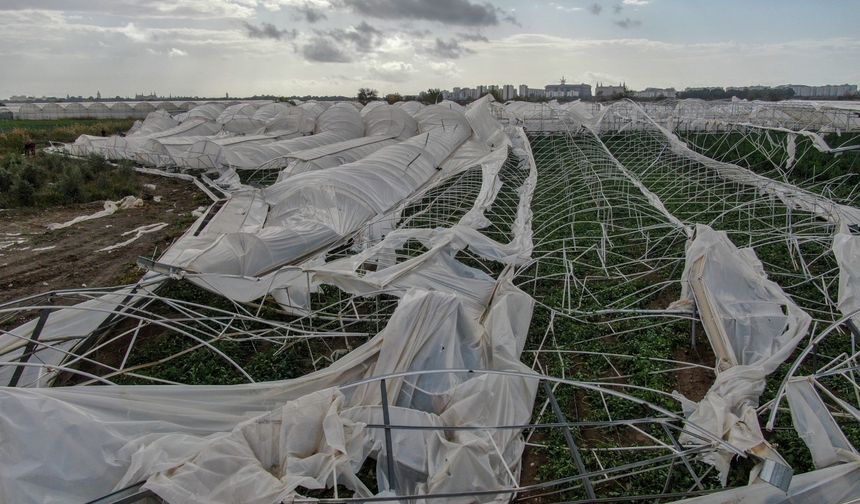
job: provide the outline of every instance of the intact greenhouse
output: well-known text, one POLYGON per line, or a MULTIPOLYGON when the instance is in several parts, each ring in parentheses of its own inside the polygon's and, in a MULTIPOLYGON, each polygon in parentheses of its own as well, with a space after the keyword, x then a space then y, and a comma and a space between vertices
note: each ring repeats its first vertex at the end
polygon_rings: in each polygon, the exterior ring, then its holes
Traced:
POLYGON ((860 334, 860 110, 852 103, 662 101, 650 103, 497 103, 489 95, 468 105, 404 103, 204 104, 126 108, 147 115, 124 136, 82 138, 48 150, 56 156, 97 156, 135 164, 143 172, 188 180, 212 200, 182 236, 158 256, 138 259, 141 280, 127 285, 56 290, 0 304, 5 329, 0 336, 0 496, 4 502, 332 503, 339 502, 650 502, 719 503, 846 502, 860 499, 860 394, 857 339, 860 334))

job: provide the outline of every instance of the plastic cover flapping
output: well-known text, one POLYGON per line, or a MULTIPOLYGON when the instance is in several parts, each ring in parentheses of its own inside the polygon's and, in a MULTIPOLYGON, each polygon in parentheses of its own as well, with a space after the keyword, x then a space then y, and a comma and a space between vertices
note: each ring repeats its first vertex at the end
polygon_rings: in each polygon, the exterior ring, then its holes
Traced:
MULTIPOLYGON (((769 446, 762 435, 755 409, 765 386, 765 380, 791 353, 807 332, 812 318, 787 297, 777 283, 767 279, 761 264, 752 249, 738 249, 723 232, 718 232, 705 225, 697 225, 694 240, 688 245, 685 268, 682 276, 683 286, 682 298, 694 299, 707 336, 717 358, 716 378, 703 400, 695 404, 681 397, 688 420, 743 450, 754 450, 757 455, 782 461, 778 454, 769 446)), ((732 453, 715 451, 704 459, 719 469, 724 484, 732 453)), ((688 435, 682 435, 681 442, 696 443, 695 439, 688 435)))

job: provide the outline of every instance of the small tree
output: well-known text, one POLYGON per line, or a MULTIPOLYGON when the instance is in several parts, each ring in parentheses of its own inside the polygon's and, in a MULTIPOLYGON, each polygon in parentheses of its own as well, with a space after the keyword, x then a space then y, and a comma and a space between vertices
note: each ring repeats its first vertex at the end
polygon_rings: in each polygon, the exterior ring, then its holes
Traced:
POLYGON ((486 94, 490 94, 493 96, 494 100, 500 103, 504 103, 504 101, 501 94, 499 90, 491 90, 486 94))
POLYGON ((438 103, 442 101, 442 94, 440 88, 429 88, 426 92, 422 92, 420 95, 422 101, 426 104, 434 104, 438 103))
POLYGON ((366 88, 360 88, 358 92, 357 99, 362 105, 366 105, 368 102, 373 101, 378 99, 378 92, 376 89, 366 88))
POLYGON ((387 95, 386 95, 385 99, 389 104, 393 104, 397 102, 403 101, 403 97, 400 93, 394 92, 396 93, 391 93, 387 95))

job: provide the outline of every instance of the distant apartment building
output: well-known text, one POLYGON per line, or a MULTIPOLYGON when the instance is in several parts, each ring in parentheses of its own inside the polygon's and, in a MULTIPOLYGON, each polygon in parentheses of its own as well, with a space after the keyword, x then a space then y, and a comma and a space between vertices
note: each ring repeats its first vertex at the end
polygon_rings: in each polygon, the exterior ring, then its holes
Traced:
POLYGON ((641 98, 651 99, 660 98, 675 98, 677 94, 676 90, 673 88, 653 88, 649 87, 644 90, 634 92, 634 97, 641 98))
POLYGON ((625 84, 617 85, 619 86, 598 84, 595 89, 595 97, 602 98, 611 98, 617 96, 623 95, 627 93, 627 89, 625 84))
POLYGON ((784 88, 791 88, 794 92, 794 97, 805 98, 838 98, 857 94, 858 89, 857 85, 844 84, 840 85, 825 85, 819 86, 797 85, 789 84, 779 87, 784 88))
POLYGON ((509 84, 505 84, 502 88, 502 100, 507 101, 512 100, 517 97, 516 91, 513 85, 509 84))
POLYGON ((541 99, 546 97, 545 89, 531 88, 526 85, 520 85, 519 87, 518 96, 522 99, 541 99))
POLYGON ((568 84, 564 78, 562 78, 559 84, 547 84, 544 89, 546 98, 591 98, 591 86, 583 83, 579 84, 568 84))

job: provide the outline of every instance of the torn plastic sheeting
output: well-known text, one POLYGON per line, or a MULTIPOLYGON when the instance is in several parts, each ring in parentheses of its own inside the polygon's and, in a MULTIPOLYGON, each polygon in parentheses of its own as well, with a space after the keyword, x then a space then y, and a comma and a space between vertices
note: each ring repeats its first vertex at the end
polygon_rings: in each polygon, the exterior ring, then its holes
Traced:
MULTIPOLYGON (((819 469, 843 462, 860 461, 860 456, 845 436, 814 387, 814 377, 798 377, 788 380, 785 391, 790 408, 793 427, 810 450, 815 467, 819 469)), ((856 420, 860 422, 860 411, 855 416, 856 420)))
POLYGON ((846 503, 855 502, 860 496, 860 461, 828 468, 816 470, 795 476, 792 480, 787 493, 766 483, 758 483, 742 487, 730 489, 699 497, 677 501, 675 504, 757 504, 846 503))
POLYGON ((851 321, 860 330, 860 313, 854 313, 860 311, 860 234, 852 232, 847 223, 841 223, 838 231, 833 238, 832 250, 839 268, 838 298, 837 307, 844 316, 854 314, 851 321))
POLYGON ((133 233, 135 235, 126 240, 113 245, 96 250, 99 252, 109 252, 125 246, 135 241, 145 234, 159 231, 167 227, 167 223, 162 222, 148 225, 141 226, 132 230, 127 231, 121 234, 121 236, 127 236, 133 233))
MULTIPOLYGON (((345 389, 328 397, 328 391, 302 398, 263 419, 263 429, 255 428, 260 419, 241 425, 225 438, 206 439, 203 447, 192 447, 189 459, 176 457, 177 444, 170 436, 154 442, 146 441, 146 449, 133 449, 140 459, 149 458, 148 464, 135 464, 117 488, 158 471, 145 486, 166 499, 196 497, 190 502, 277 502, 303 484, 308 488, 319 488, 340 482, 362 494, 367 491, 352 474, 360 468, 371 447, 375 446, 379 488, 387 488, 384 457, 380 457, 382 431, 358 433, 352 428, 379 420, 379 410, 366 407, 379 405, 379 387, 375 382, 345 389), (301 437, 266 426, 279 418, 288 426, 297 420, 304 425, 301 437), (334 480, 330 462, 332 455, 346 463, 334 480), (348 415, 345 405, 359 406, 358 415, 348 415), (236 433, 253 424, 250 435, 236 433), (324 435, 306 436, 319 429, 326 431, 324 435), (275 479, 267 469, 279 466, 275 479), (251 495, 234 493, 237 488, 249 491, 251 495), (218 484, 226 472, 229 484, 218 484), (169 461, 158 460, 166 454, 169 461), (290 446, 303 448, 293 452, 290 446), (250 500, 262 494, 260 501, 250 500)), ((450 373, 412 376, 387 380, 388 395, 393 399, 392 422, 408 421, 423 417, 431 420, 417 425, 479 426, 484 425, 516 425, 529 420, 538 380, 490 375, 460 377, 450 373)), ((398 491, 423 493, 512 487, 505 464, 517 469, 523 446, 519 431, 503 430, 491 433, 455 432, 443 438, 438 431, 415 436, 423 442, 399 443, 398 448, 411 447, 410 452, 395 449, 398 491), (503 448, 504 461, 494 456, 493 444, 503 448)), ((448 295, 411 292, 398 308, 407 307, 418 299, 431 304, 409 313, 420 333, 413 332, 382 345, 372 375, 394 374, 398 368, 420 365, 425 369, 461 368, 465 364, 486 362, 479 329, 473 322, 475 315, 449 303, 448 295), (441 320, 452 329, 434 328, 441 320), (425 330, 434 332, 428 341, 425 330)), ((522 370, 521 364, 504 360, 512 355, 509 348, 495 359, 495 364, 522 370)), ((405 319, 393 318, 386 330, 397 328, 405 319)), ((510 316, 491 309, 491 318, 510 316)), ((516 324, 518 328, 528 327, 528 317, 516 324)))
POLYGON ((453 234, 443 231, 409 229, 390 233, 381 243, 357 255, 314 267, 306 267, 307 271, 312 272, 314 283, 334 285, 344 291, 356 295, 368 295, 384 290, 393 295, 402 295, 413 286, 427 290, 456 293, 475 310, 480 311, 488 302, 495 286, 495 280, 484 272, 462 264, 454 258, 459 248, 450 246, 453 234), (373 262, 378 255, 383 255, 401 246, 410 239, 416 239, 430 250, 414 258, 361 275, 357 275, 357 269, 367 262, 373 262))
POLYGON ((711 169, 715 170, 724 179, 757 188, 767 194, 775 196, 790 208, 806 211, 822 217, 835 224, 845 221, 852 224, 860 224, 860 209, 837 203, 829 199, 799 188, 791 184, 774 180, 755 173, 748 169, 732 164, 720 162, 698 153, 691 149, 673 133, 650 118, 637 103, 640 111, 667 140, 672 152, 681 156, 692 159, 711 169))
MULTIPOLYGON (((284 309, 300 312, 309 308, 309 292, 315 292, 318 283, 330 283, 352 294, 366 294, 388 288, 400 289, 410 285, 432 290, 457 292, 476 303, 485 303, 490 290, 473 283, 480 277, 487 276, 476 270, 467 275, 461 270, 463 266, 448 256, 459 250, 468 248, 482 257, 509 264, 521 264, 529 259, 532 249, 531 222, 531 200, 537 175, 533 160, 528 152, 523 151, 521 161, 531 172, 518 191, 520 195, 517 216, 512 227, 513 238, 510 244, 501 244, 462 224, 449 229, 404 229, 392 231, 379 243, 355 255, 324 264, 321 257, 303 264, 301 268, 283 268, 260 277, 246 277, 213 273, 190 275, 185 277, 203 287, 240 302, 252 301, 271 293, 284 309), (430 251, 400 264, 391 265, 395 248, 401 247, 409 239, 419 240, 430 251), (363 263, 376 263, 378 270, 359 278, 356 272, 363 263)), ((220 216, 234 203, 231 199, 209 226, 204 233, 236 228, 236 224, 227 225, 220 216)), ((528 144, 521 129, 515 137, 528 149, 528 144)), ((234 206, 239 213, 250 206, 245 200, 234 206)), ((238 194, 253 197, 254 191, 238 194)), ((182 248, 193 248, 189 241, 182 248)), ((475 206, 485 204, 480 200, 475 202, 475 206)), ((490 279, 483 279, 485 287, 490 279)))
MULTIPOLYGON (((255 262, 266 263, 284 255, 303 253, 314 240, 322 241, 337 239, 328 227, 289 219, 280 226, 273 225, 276 221, 257 190, 245 190, 234 194, 203 231, 194 237, 187 237, 173 247, 177 252, 174 264, 197 273, 187 276, 192 282, 236 300, 248 301, 262 297, 271 291, 277 299, 286 301, 285 308, 296 307, 306 308, 309 282, 304 276, 293 271, 280 270, 257 277, 247 275, 248 268, 255 262), (282 248, 272 251, 270 246, 263 246, 259 236, 277 237, 282 248), (246 233, 252 235, 240 239, 239 235, 228 237, 219 234, 246 233), (288 229, 302 233, 284 233, 288 229), (261 227, 266 221, 267 229, 261 227)), ((527 244, 501 245, 477 233, 470 233, 461 227, 457 233, 479 253, 492 259, 518 263, 529 257, 531 251, 530 212, 529 204, 536 172, 531 159, 528 189, 522 188, 521 199, 514 228, 514 238, 527 244)), ((349 221, 356 217, 356 212, 348 209, 338 212, 331 211, 349 200, 331 198, 332 203, 298 204, 299 210, 303 212, 315 207, 331 212, 329 219, 342 229, 353 229, 361 221, 349 221)), ((277 194, 281 187, 289 191, 301 186, 303 178, 295 178, 288 184, 277 184, 265 190, 264 194, 277 194)), ((314 188, 316 194, 327 194, 321 184, 308 183, 304 186, 314 188)), ((492 155, 502 161, 507 148, 497 148, 492 155)), ((528 144, 520 130, 518 140, 527 148, 528 144)), ((395 167, 394 174, 396 179, 403 170, 395 167)), ((379 210, 368 208, 368 216, 379 210)), ((405 165, 406 159, 415 159, 414 154, 403 158, 405 165)), ((484 146, 479 153, 488 152, 484 146)), ((464 160, 460 166, 464 166, 468 163, 464 160)))
MULTIPOLYGON (((67 352, 95 330, 108 318, 127 309, 144 300, 144 295, 152 294, 159 284, 162 276, 154 273, 147 273, 138 284, 72 306, 59 308, 50 312, 39 336, 39 343, 28 362, 45 364, 43 367, 33 366, 25 366, 19 382, 20 387, 45 386, 48 378, 55 374, 49 367, 59 364, 67 358, 67 352)), ((6 362, 18 361, 38 322, 34 319, 0 335, 0 358, 6 362)), ((16 366, 0 366, 0 384, 8 384, 16 366)), ((175 260, 179 251, 174 247, 169 247, 159 260, 168 263, 175 260)), ((201 224, 204 216, 200 215, 178 241, 189 238, 201 224)))
MULTIPOLYGON (((461 167, 477 164, 481 164, 482 174, 482 185, 478 196, 472 206, 460 220, 459 225, 477 230, 490 225, 484 214, 494 203, 502 184, 498 174, 507 159, 508 151, 506 144, 514 147, 513 154, 519 159, 519 169, 528 170, 528 175, 521 186, 517 189, 519 197, 516 216, 511 228, 513 238, 510 244, 501 245, 478 233, 472 233, 464 229, 460 230, 461 236, 472 235, 467 239, 470 249, 488 259, 496 260, 508 264, 522 264, 530 258, 533 249, 531 200, 537 183, 537 169, 529 142, 522 127, 512 128, 510 139, 477 161, 462 163, 461 167)), ((466 143, 455 153, 456 157, 470 143, 466 143)), ((449 159, 445 164, 445 169, 452 169, 449 165, 453 160, 449 159)))
MULTIPOLYGON (((49 377, 53 376, 52 365, 57 365, 65 359, 68 351, 96 329, 109 317, 129 304, 129 298, 134 299, 134 287, 126 287, 115 292, 69 307, 64 307, 51 311, 38 338, 39 343, 27 361, 33 363, 44 363, 46 367, 24 366, 18 385, 20 387, 45 386, 49 377)), ((0 335, 0 359, 5 362, 18 362, 39 320, 34 319, 0 335)), ((5 385, 9 384, 16 367, 11 365, 0 366, 0 384, 5 385)), ((150 294, 154 286, 149 285, 138 288, 150 294)))
MULTIPOLYGON (((777 284, 767 279, 760 263, 751 249, 737 249, 723 232, 717 232, 705 225, 697 225, 695 238, 688 246, 685 269, 682 276, 684 290, 681 297, 694 297, 707 336, 718 359, 716 379, 703 400, 697 404, 682 400, 688 420, 741 449, 763 449, 770 458, 783 461, 762 437, 755 408, 764 389, 766 376, 788 357, 807 332, 812 318, 790 300, 777 284)), ((721 478, 725 484, 732 453, 716 452, 705 456, 705 460, 719 469, 721 478)), ((696 443, 695 439, 685 435, 680 441, 696 443)))
POLYGON ((422 110, 418 121, 422 126, 422 133, 408 140, 382 149, 362 160, 326 170, 304 173, 264 189, 263 193, 270 208, 263 227, 257 234, 221 238, 199 254, 189 266, 199 272, 213 272, 246 276, 258 276, 275 267, 293 262, 354 231, 371 218, 384 213, 412 194, 437 174, 436 167, 467 139, 472 131, 463 115, 442 108, 430 107, 422 110))
MULTIPOLYGON (((503 280, 481 327, 456 295, 415 291, 403 298, 385 329, 369 341, 324 370, 294 380, 233 386, 148 386, 66 387, 46 389, 0 389, 0 406, 11 414, 0 417, 4 431, 13 435, 0 446, 0 465, 19 461, 0 470, 0 488, 8 502, 64 502, 94 498, 109 492, 128 473, 127 482, 141 475, 152 475, 153 489, 161 495, 179 495, 211 476, 199 469, 219 460, 228 465, 237 463, 247 471, 238 473, 254 479, 253 495, 274 484, 265 453, 249 451, 240 437, 237 444, 223 441, 237 424, 260 416, 261 411, 280 410, 283 403, 332 386, 373 376, 411 370, 432 369, 431 363, 458 365, 472 363, 498 369, 528 370, 516 361, 515 349, 522 347, 530 317, 532 303, 529 297, 503 280), (45 433, 41 419, 50 410, 53 427, 45 433), (41 455, 45 452, 64 453, 64 463, 41 455), (489 354, 481 342, 492 345, 498 339, 502 344, 489 354), (21 454, 34 463, 20 464, 21 454)), ((523 424, 529 420, 538 379, 467 375, 459 378, 442 374, 389 379, 389 395, 400 408, 427 405, 449 425, 463 425, 465 421, 486 425, 523 424)), ((454 465, 448 472, 491 476, 478 482, 486 488, 511 487, 506 470, 484 445, 476 450, 487 467, 454 465)), ((374 382, 344 391, 353 405, 364 406, 379 404, 379 386, 374 382)), ((505 430, 495 440, 504 453, 512 454, 507 463, 515 467, 523 444, 518 433, 505 430)), ((464 447, 450 441, 439 446, 451 454, 431 459, 453 464, 464 447)), ((428 489, 455 483, 430 470, 444 468, 427 463, 428 489)), ((220 491, 233 486, 203 485, 210 493, 200 498, 215 499, 220 491)), ((263 445, 277 450, 272 437, 276 433, 269 425, 263 445)), ((279 468, 286 472, 297 466, 285 464, 279 468)), ((405 478, 397 484, 422 483, 405 478)), ((303 434, 296 442, 313 441, 303 434)), ((320 449, 311 446, 310 458, 320 449)), ((232 477, 219 471, 220 480, 232 477)), ((327 478, 327 474, 313 474, 318 478, 327 478)), ((301 414, 289 417, 305 420, 301 414)), ((242 502, 254 502, 246 495, 242 502)), ((475 485, 460 491, 475 490, 475 485)))
POLYGON ((91 214, 77 217, 63 223, 52 223, 47 225, 48 230, 56 230, 66 228, 82 222, 108 216, 113 214, 119 209, 127 209, 139 207, 143 205, 143 201, 136 197, 130 195, 114 202, 109 200, 104 202, 104 209, 98 212, 91 214))

